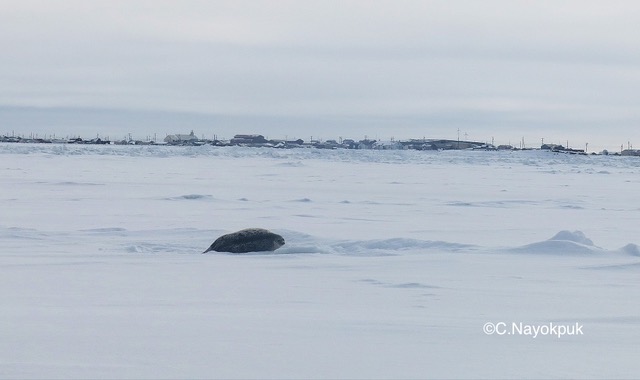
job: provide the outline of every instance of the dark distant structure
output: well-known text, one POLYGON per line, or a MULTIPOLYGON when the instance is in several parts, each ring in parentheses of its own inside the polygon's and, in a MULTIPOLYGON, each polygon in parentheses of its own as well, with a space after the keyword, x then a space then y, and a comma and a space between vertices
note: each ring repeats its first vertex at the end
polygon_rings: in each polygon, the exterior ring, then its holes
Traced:
POLYGON ((263 135, 255 134, 236 134, 230 141, 230 145, 239 145, 252 146, 263 145, 269 142, 267 141, 263 135))
POLYGON ((586 154, 585 150, 583 149, 577 149, 565 148, 564 146, 556 144, 543 144, 540 149, 543 150, 548 150, 552 152, 560 153, 575 154, 586 154))

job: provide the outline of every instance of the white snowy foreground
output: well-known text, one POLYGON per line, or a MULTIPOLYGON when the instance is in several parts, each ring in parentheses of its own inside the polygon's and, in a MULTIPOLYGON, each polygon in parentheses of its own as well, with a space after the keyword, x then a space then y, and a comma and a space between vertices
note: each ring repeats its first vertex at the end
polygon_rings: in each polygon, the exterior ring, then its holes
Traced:
POLYGON ((0 378, 635 378, 639 377, 640 307, 640 235, 640 159, 632 157, 570 156, 539 152, 461 152, 276 150, 270 149, 196 147, 191 148, 0 144, 0 378), (286 237, 286 245, 273 253, 239 255, 202 252, 220 235, 248 227, 268 228, 286 237))

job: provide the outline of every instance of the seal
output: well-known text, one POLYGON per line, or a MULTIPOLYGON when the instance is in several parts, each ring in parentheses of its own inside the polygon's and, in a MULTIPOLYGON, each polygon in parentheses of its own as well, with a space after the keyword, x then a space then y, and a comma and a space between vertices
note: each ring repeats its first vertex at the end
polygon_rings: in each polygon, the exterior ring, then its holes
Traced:
POLYGON ((204 253, 211 251, 221 252, 242 253, 268 251, 274 251, 284 245, 285 241, 283 237, 265 229, 257 228, 249 228, 221 236, 212 243, 211 245, 204 253))

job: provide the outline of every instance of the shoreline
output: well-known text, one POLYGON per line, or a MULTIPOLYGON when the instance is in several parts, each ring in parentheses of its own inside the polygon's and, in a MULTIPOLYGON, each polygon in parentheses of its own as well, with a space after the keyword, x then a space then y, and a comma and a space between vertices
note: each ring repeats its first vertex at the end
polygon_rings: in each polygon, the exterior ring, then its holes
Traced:
POLYGON ((193 134, 187 135, 168 135, 163 142, 151 140, 126 140, 114 141, 97 138, 85 140, 80 137, 69 139, 26 138, 18 136, 0 136, 0 143, 15 144, 47 144, 70 145, 119 145, 152 146, 213 146, 222 147, 235 146, 259 148, 290 149, 324 149, 333 150, 340 149, 363 150, 407 150, 430 151, 464 150, 497 151, 521 151, 536 150, 575 155, 603 155, 626 156, 640 156, 640 150, 632 149, 624 149, 619 152, 609 152, 605 149, 601 152, 588 152, 583 149, 575 149, 553 144, 544 144, 539 147, 516 147, 509 145, 497 145, 474 141, 463 141, 444 139, 416 139, 383 141, 368 139, 356 141, 351 139, 329 140, 313 140, 306 142, 300 139, 291 141, 285 140, 267 140, 261 135, 237 135, 231 140, 222 140, 198 139, 193 134))

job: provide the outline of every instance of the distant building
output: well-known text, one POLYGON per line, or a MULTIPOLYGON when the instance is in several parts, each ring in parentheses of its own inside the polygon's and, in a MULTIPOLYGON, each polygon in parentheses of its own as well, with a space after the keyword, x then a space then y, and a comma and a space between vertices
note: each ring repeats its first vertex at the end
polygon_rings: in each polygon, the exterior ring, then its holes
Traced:
POLYGON ((627 150, 623 150, 620 154, 623 156, 640 156, 640 150, 630 149, 625 149, 627 150))
POLYGON ((233 145, 251 145, 264 144, 268 142, 263 135, 251 134, 239 134, 234 136, 229 142, 233 145))
POLYGON ((342 147, 349 149, 355 149, 358 147, 358 143, 357 143, 352 139, 344 139, 342 142, 342 147))
POLYGON ((336 149, 340 147, 340 144, 335 140, 330 139, 323 142, 319 141, 312 141, 312 146, 319 149, 336 149))
POLYGON ((373 149, 373 147, 376 142, 376 140, 363 139, 365 140, 360 140, 358 143, 357 149, 373 149))
POLYGON ((293 140, 280 140, 277 139, 273 140, 269 140, 269 143, 275 148, 295 148, 302 147, 304 143, 305 142, 301 139, 293 140))
POLYGON ((399 150, 403 149, 403 145, 399 142, 395 141, 376 141, 372 146, 373 149, 380 150, 399 150))
POLYGON ((195 135, 193 129, 190 134, 179 134, 167 135, 164 140, 166 143, 175 145, 192 143, 198 140, 198 139, 195 135))
POLYGON ((545 144, 541 145, 541 150, 565 150, 564 146, 556 144, 545 144))
POLYGON ((541 150, 549 150, 552 152, 558 153, 579 154, 584 154, 586 153, 584 149, 579 149, 565 148, 564 146, 555 144, 544 144, 541 146, 541 150))

